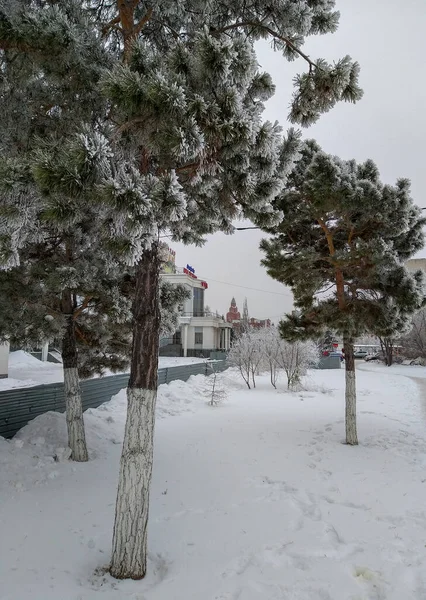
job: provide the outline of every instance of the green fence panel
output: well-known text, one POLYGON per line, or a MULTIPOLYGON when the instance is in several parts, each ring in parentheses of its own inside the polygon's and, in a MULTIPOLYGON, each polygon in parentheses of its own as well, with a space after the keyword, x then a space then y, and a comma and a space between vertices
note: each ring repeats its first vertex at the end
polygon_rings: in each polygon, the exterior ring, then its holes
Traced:
MULTIPOLYGON (((16 432, 37 416, 49 411, 65 412, 65 405, 63 383, 53 383, 44 385, 0 391, 0 436, 7 438, 13 437, 16 432)), ((108 401, 122 389, 127 387, 129 374, 120 374, 83 381, 81 384, 83 409, 95 408, 108 401)), ((197 363, 193 364, 159 369, 158 380, 159 385, 168 383, 175 380, 187 381, 193 375, 209 375, 212 371, 207 363, 197 363)), ((227 367, 226 361, 215 361, 214 366, 215 370, 223 372, 227 367)))

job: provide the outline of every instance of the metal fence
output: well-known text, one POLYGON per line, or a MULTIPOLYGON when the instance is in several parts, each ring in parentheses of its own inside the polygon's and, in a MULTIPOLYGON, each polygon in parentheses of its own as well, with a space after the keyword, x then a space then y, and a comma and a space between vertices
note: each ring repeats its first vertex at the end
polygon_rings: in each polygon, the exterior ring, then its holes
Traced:
MULTIPOLYGON (((10 438, 31 420, 48 411, 65 412, 64 387, 62 382, 31 387, 12 389, 0 392, 0 436, 10 438)), ((83 381, 81 384, 83 409, 95 408, 108 401, 122 389, 126 387, 128 382, 128 374, 121 374, 83 381)), ((199 374, 206 375, 212 373, 212 366, 217 371, 223 371, 228 367, 226 360, 209 363, 204 362, 159 369, 158 374, 158 384, 166 384, 176 380, 187 381, 190 376, 199 374)))
POLYGON ((333 352, 326 356, 321 356, 319 363, 317 368, 322 369, 341 369, 341 357, 340 353, 333 352))

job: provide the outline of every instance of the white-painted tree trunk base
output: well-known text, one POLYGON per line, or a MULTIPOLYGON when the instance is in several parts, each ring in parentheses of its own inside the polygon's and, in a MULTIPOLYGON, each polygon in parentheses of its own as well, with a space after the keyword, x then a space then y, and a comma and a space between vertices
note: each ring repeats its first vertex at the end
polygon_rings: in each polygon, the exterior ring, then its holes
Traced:
POLYGON ((0 345, 0 378, 8 378, 8 371, 9 355, 10 347, 9 342, 2 342, 0 345))
POLYGON ((350 371, 346 370, 345 376, 346 386, 345 399, 346 397, 346 412, 345 416, 346 430, 346 443, 350 445, 358 445, 357 430, 356 407, 356 378, 355 371, 350 371))
POLYGON ((66 410, 66 418, 68 434, 68 444, 72 453, 71 457, 74 461, 83 462, 88 461, 88 455, 85 434, 82 405, 80 382, 77 368, 64 368, 64 390, 66 410))
POLYGON ((149 492, 152 472, 155 410, 157 391, 137 388, 127 388, 128 405, 123 447, 121 458, 113 538, 112 558, 110 571, 112 576, 121 579, 129 578, 134 579, 141 579, 146 575, 147 552, 147 529, 149 506, 149 492))

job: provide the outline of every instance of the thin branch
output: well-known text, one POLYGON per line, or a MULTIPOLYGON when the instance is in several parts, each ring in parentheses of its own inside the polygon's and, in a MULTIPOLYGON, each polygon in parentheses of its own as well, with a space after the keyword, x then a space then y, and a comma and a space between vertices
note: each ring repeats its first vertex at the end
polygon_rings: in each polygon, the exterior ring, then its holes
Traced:
POLYGON ((251 21, 242 21, 224 27, 220 29, 214 30, 210 33, 215 34, 219 34, 234 29, 245 27, 261 28, 268 33, 274 38, 279 40, 283 42, 307 62, 310 66, 310 68, 319 68, 317 64, 306 54, 295 45, 290 39, 283 36, 278 33, 269 27, 260 23, 255 22, 251 21))
MULTIPOLYGON (((340 265, 339 267, 336 263, 335 267, 336 289, 336 294, 340 310, 344 310, 346 306, 345 292, 344 287, 343 275, 340 265)), ((321 217, 317 217, 317 221, 324 232, 327 242, 329 250, 330 255, 333 259, 336 251, 334 245, 333 234, 328 228, 325 222, 321 217)))
POLYGON ((321 228, 324 232, 326 237, 329 250, 330 254, 330 256, 334 256, 335 252, 335 250, 332 232, 329 230, 325 222, 322 218, 318 217, 316 219, 321 228))
POLYGON ((93 298, 93 296, 90 296, 86 297, 81 305, 74 311, 73 315, 73 319, 76 320, 80 315, 88 306, 90 302, 93 298))
POLYGON ((322 294, 325 293, 331 289, 335 287, 336 284, 334 283, 333 282, 330 286, 325 289, 320 290, 318 293, 318 294, 322 294))
POLYGON ((169 25, 167 23, 163 23, 164 26, 169 29, 169 30, 172 34, 175 40, 176 39, 180 39, 180 34, 169 25))
POLYGON ((247 230, 260 229, 260 227, 253 226, 251 227, 235 227, 234 230, 240 231, 247 230))
POLYGON ((144 123, 146 120, 146 118, 138 117, 136 118, 131 120, 124 123, 119 127, 117 129, 114 135, 114 137, 116 137, 122 133, 130 129, 135 125, 140 123, 144 123))
MULTIPOLYGON (((143 18, 141 18, 139 22, 136 26, 133 33, 134 36, 138 35, 142 29, 145 24, 151 19, 153 12, 153 8, 151 7, 143 18)), ((135 5, 137 4, 137 0, 136 0, 135 5)))
POLYGON ((50 306, 43 303, 36 302, 32 302, 29 300, 25 300, 24 305, 24 306, 28 305, 33 306, 38 308, 40 306, 46 309, 48 313, 52 316, 55 316, 59 318, 62 317, 63 313, 62 312, 51 307, 50 306))
POLYGON ((76 324, 75 326, 75 331, 80 339, 87 345, 90 346, 92 345, 90 343, 82 332, 76 324))
POLYGON ((6 40, 0 38, 0 49, 5 51, 10 50, 14 50, 30 54, 35 53, 39 54, 41 56, 47 56, 48 53, 40 51, 36 48, 27 44, 10 42, 6 40))
POLYGON ((114 339, 114 345, 116 345, 123 346, 127 348, 131 348, 131 342, 122 342, 116 339, 114 339))
POLYGON ((180 167, 178 167, 175 169, 176 173, 180 173, 193 170, 198 168, 201 166, 201 162, 199 161, 197 161, 195 162, 183 165, 180 167))
MULTIPOLYGON (((118 14, 116 17, 103 26, 102 25, 101 31, 102 33, 102 37, 105 37, 111 28, 115 28, 117 27, 114 27, 120 23, 120 17, 118 14)), ((122 31, 120 27, 117 28, 121 31, 122 31)))

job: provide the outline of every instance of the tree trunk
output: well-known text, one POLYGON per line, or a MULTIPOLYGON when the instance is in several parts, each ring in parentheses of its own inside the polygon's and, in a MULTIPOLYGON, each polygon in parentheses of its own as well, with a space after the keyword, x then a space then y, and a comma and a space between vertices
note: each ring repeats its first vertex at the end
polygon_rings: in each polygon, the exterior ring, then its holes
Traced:
POLYGON ((68 434, 68 444, 72 452, 71 457, 74 461, 83 462, 88 461, 88 454, 85 436, 81 392, 78 370, 78 357, 75 330, 75 323, 73 317, 73 302, 70 290, 64 290, 62 297, 62 311, 67 317, 67 323, 62 342, 62 353, 64 380, 64 391, 66 411, 66 419, 68 434))
POLYGON ((388 350, 388 365, 386 366, 391 366, 393 365, 394 351, 393 353, 394 347, 394 345, 392 339, 389 343, 388 350))
POLYGON ((275 368, 271 363, 270 366, 270 378, 271 384, 276 390, 276 372, 275 368))
POLYGON ((382 352, 384 356, 385 364, 387 366, 392 366, 393 362, 393 349, 394 343, 392 338, 383 338, 379 337, 379 339, 381 346, 382 352))
POLYGON ((355 364, 353 339, 349 337, 344 336, 345 368, 346 389, 345 393, 346 407, 345 421, 346 425, 346 443, 350 445, 358 445, 356 414, 356 387, 355 364))
POLYGON ((210 404, 212 407, 215 403, 216 397, 215 387, 216 389, 216 379, 217 375, 216 372, 213 372, 213 377, 212 390, 210 404))
POLYGON ((287 389, 290 390, 291 386, 291 376, 292 378, 291 372, 287 369, 285 369, 285 371, 287 378, 287 389))
POLYGON ((121 579, 127 578, 140 579, 146 575, 147 555, 147 529, 149 505, 149 498, 153 458, 153 446, 157 385, 160 324, 159 295, 159 280, 160 262, 158 252, 158 245, 154 244, 151 249, 145 252, 137 267, 135 298, 133 310, 133 339, 130 378, 127 393, 127 417, 121 458, 114 527, 111 572, 112 576, 121 579))
POLYGON ((255 375, 255 369, 253 368, 251 372, 252 378, 252 380, 253 388, 256 388, 255 375))
POLYGON ((249 390, 250 388, 251 390, 250 381, 250 371, 247 371, 247 372, 241 368, 240 367, 240 372, 242 377, 246 384, 249 390))

